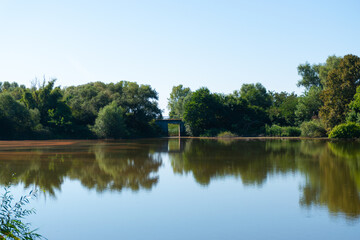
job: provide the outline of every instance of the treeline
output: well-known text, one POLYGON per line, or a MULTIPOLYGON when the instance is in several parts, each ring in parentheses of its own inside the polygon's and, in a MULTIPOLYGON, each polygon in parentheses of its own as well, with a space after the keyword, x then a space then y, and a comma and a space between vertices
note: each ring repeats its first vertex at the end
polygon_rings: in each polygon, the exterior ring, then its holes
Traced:
POLYGON ((183 118, 186 124, 188 133, 194 136, 216 136, 221 133, 228 132, 241 136, 257 136, 261 135, 274 136, 293 136, 322 137, 360 137, 360 58, 354 55, 347 55, 343 57, 332 56, 328 57, 325 63, 315 64, 306 63, 298 65, 298 73, 301 78, 296 86, 305 88, 304 93, 299 97, 295 93, 279 92, 281 93, 267 91, 260 83, 254 84, 243 84, 241 88, 231 94, 224 94, 212 93, 205 87, 199 89, 194 92, 182 85, 173 87, 168 104, 171 118, 183 118))
MULTIPOLYGON (((173 87, 168 104, 171 118, 182 118, 185 122, 188 134, 194 136, 265 136, 283 136, 334 137, 340 138, 351 137, 360 137, 360 58, 353 55, 347 55, 343 57, 329 56, 325 63, 315 64, 306 63, 298 65, 298 72, 301 78, 297 85, 306 89, 300 97, 294 93, 268 91, 262 84, 243 84, 241 88, 230 94, 211 93, 206 87, 194 91, 181 85, 173 87)), ((139 85, 134 82, 121 81, 107 84, 100 82, 62 88, 55 86, 55 79, 41 84, 34 84, 29 88, 16 83, 0 82, 0 139, 98 138, 127 138, 160 136, 161 132, 155 123, 155 119, 163 118, 157 103, 158 93, 148 85, 139 85)))
POLYGON ((0 139, 37 139, 60 138, 118 138, 155 136, 159 131, 155 125, 153 120, 161 117, 161 111, 157 105, 158 96, 156 91, 147 85, 139 85, 133 82, 124 81, 107 84, 98 82, 64 88, 55 87, 55 79, 41 84, 35 84, 30 88, 14 83, 5 82, 0 84, 0 139))

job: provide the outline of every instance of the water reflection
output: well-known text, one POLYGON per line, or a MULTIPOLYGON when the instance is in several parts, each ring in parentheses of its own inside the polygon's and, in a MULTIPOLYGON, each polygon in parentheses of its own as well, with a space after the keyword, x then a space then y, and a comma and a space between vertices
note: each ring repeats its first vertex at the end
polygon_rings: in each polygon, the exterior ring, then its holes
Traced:
POLYGON ((34 147, 28 146, 22 147, 6 148, 6 150, 0 146, 0 184, 5 185, 9 183, 15 184, 22 183, 27 187, 30 185, 34 185, 38 186, 47 193, 54 196, 56 190, 61 190, 61 186, 65 178, 68 178, 81 181, 82 185, 90 189, 95 189, 100 192, 108 189, 120 191, 124 188, 128 188, 135 191, 141 188, 146 189, 151 189, 158 181, 159 177, 157 174, 159 168, 162 164, 162 159, 152 144, 134 143, 90 142, 75 142, 75 144, 64 146, 60 142, 58 146, 48 147, 34 147))
POLYGON ((349 218, 356 218, 360 216, 360 142, 339 142, 315 141, 293 141, 289 140, 267 141, 247 141, 218 142, 211 140, 193 140, 183 142, 183 151, 170 153, 171 164, 174 172, 179 174, 192 173, 198 184, 207 185, 213 180, 230 176, 241 179, 243 184, 249 186, 260 186, 266 182, 269 176, 295 173, 299 173, 305 177, 305 182, 301 187, 301 194, 300 205, 305 207, 316 206, 327 206, 331 214, 344 214, 349 218))
POLYGON ((84 187, 101 192, 105 190, 121 191, 123 189, 130 189, 135 192, 141 189, 152 189, 159 181, 159 170, 163 162, 161 155, 168 154, 173 173, 183 175, 187 174, 192 175, 197 183, 207 187, 213 181, 227 177, 231 177, 241 180, 242 184, 248 187, 256 187, 261 188, 267 181, 271 181, 272 177, 285 176, 284 182, 289 175, 296 174, 302 176, 304 180, 300 184, 301 196, 298 203, 303 207, 324 206, 334 215, 343 215, 349 219, 360 218, 360 142, 331 142, 318 140, 294 141, 289 140, 255 141, 227 141, 184 139, 157 140, 142 140, 110 142, 79 141, 71 142, 54 142, 35 145, 30 142, 21 145, 0 143, 0 184, 5 185, 10 182, 14 184, 22 183, 26 186, 37 185, 47 193, 54 196, 57 190, 61 191, 61 186, 65 179, 70 179, 80 181, 84 187))

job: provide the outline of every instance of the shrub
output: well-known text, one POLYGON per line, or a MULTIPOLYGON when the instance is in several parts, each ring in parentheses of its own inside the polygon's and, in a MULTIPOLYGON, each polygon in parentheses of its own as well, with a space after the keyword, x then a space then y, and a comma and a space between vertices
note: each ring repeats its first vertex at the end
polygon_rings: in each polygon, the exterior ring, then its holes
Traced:
POLYGON ((117 106, 116 102, 112 102, 112 103, 108 105, 101 109, 96 120, 94 125, 92 129, 95 134, 100 138, 121 138, 126 136, 126 132, 124 120, 123 115, 123 110, 118 106, 117 106))
POLYGON ((237 135, 229 131, 225 131, 220 133, 217 135, 217 137, 222 138, 228 138, 237 137, 237 135))
POLYGON ((31 191, 28 195, 21 197, 19 201, 14 204, 12 202, 14 198, 10 193, 9 188, 5 187, 5 192, 0 198, 1 199, 0 204, 1 208, 0 211, 0 239, 26 239, 30 240, 37 239, 43 239, 43 237, 35 232, 37 230, 30 230, 30 223, 24 223, 23 218, 35 212, 31 210, 24 209, 24 206, 29 203, 29 199, 36 196, 36 191, 31 191))
POLYGON ((346 123, 335 126, 332 130, 329 135, 329 138, 356 138, 360 137, 360 124, 359 124, 352 122, 348 122, 350 123, 346 123))
POLYGON ((327 136, 327 132, 324 125, 322 121, 317 119, 315 119, 307 122, 303 122, 300 127, 301 131, 301 135, 305 137, 325 137, 327 136))
POLYGON ((290 137, 297 137, 301 135, 301 132, 300 128, 296 127, 282 127, 282 131, 281 136, 290 137))
POLYGON ((274 126, 273 124, 270 128, 267 124, 266 127, 266 135, 269 136, 281 136, 282 130, 283 129, 279 126, 274 124, 274 126))
POLYGON ((281 137, 279 136, 288 137, 296 137, 301 135, 301 131, 300 128, 296 127, 282 127, 274 124, 274 125, 270 126, 272 127, 266 126, 266 135, 269 136, 274 136, 281 137))
POLYGON ((220 129, 213 128, 209 129, 205 131, 204 132, 204 133, 199 136, 202 137, 216 137, 222 130, 220 129))

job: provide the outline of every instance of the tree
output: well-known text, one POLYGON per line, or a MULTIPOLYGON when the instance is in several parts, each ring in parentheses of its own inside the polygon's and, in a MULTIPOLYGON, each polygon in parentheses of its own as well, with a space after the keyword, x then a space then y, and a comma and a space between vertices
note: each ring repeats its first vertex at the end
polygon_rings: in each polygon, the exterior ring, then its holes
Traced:
POLYGON ((306 88, 306 89, 310 89, 312 87, 322 87, 321 81, 319 75, 320 68, 321 66, 320 64, 316 65, 311 65, 307 62, 304 64, 300 64, 297 69, 298 71, 298 76, 299 74, 302 78, 302 79, 298 81, 297 85, 298 87, 302 86, 306 88))
POLYGON ((182 118, 184 114, 185 109, 184 111, 185 102, 189 100, 191 95, 191 91, 190 88, 184 88, 181 84, 172 88, 172 92, 170 93, 170 97, 168 100, 168 109, 171 110, 169 114, 170 118, 182 118))
POLYGON ((317 117, 319 113, 320 108, 323 104, 320 98, 321 90, 321 88, 316 86, 312 86, 309 90, 305 92, 303 96, 299 97, 298 102, 295 113, 297 121, 300 123, 302 122, 311 120, 312 117, 317 117))
POLYGON ((356 94, 354 95, 354 99, 350 102, 349 107, 350 111, 347 115, 347 119, 346 117, 347 122, 355 122, 360 124, 360 85, 356 90, 356 94))
POLYGON ((70 87, 65 89, 64 99, 71 108, 76 124, 84 126, 94 124, 100 110, 112 102, 115 101, 119 107, 123 108, 125 123, 131 136, 146 136, 152 133, 152 128, 149 122, 161 116, 161 111, 158 107, 157 103, 158 97, 157 92, 148 85, 139 85, 135 82, 119 81, 121 82, 106 84, 99 82, 91 83, 74 87, 70 87))
POLYGON ((327 77, 329 72, 333 69, 337 68, 340 62, 341 58, 334 55, 333 56, 329 56, 326 61, 326 63, 315 64, 311 65, 307 62, 304 64, 300 64, 297 69, 298 69, 298 74, 303 78, 298 81, 297 85, 298 87, 302 86, 305 87, 306 91, 310 90, 310 88, 315 87, 319 87, 321 90, 325 86, 327 77))
POLYGON ((112 102, 112 103, 106 106, 102 109, 101 109, 93 127, 93 130, 96 135, 100 138, 121 138, 126 136, 126 129, 123 116, 123 112, 121 108, 117 106, 116 102, 112 102))
POLYGON ((320 116, 324 121, 325 124, 328 129, 331 129, 335 126, 345 121, 346 115, 349 110, 349 104, 352 100, 356 92, 356 88, 360 85, 360 58, 354 55, 346 55, 340 62, 338 67, 330 71, 327 78, 324 89, 321 95, 324 105, 320 110, 320 116))
POLYGON ((264 133, 265 129, 265 124, 269 124, 269 119, 265 110, 261 107, 250 105, 248 101, 241 97, 236 91, 232 94, 227 95, 223 98, 222 125, 221 123, 222 128, 226 129, 232 132, 242 136, 256 135, 264 133))
POLYGON ((25 106, 18 102, 8 93, 1 93, 0 96, 0 138, 9 138, 24 137, 24 134, 30 132, 32 125, 31 117, 29 111, 25 106))
POLYGON ((197 136, 201 135, 207 130, 214 128, 220 128, 219 119, 222 115, 220 112, 222 108, 220 101, 219 96, 215 94, 211 94, 209 90, 203 87, 196 91, 192 94, 190 100, 185 104, 184 108, 185 110, 184 115, 184 119, 186 123, 189 127, 191 131, 192 135, 197 136))
POLYGON ((264 110, 268 109, 271 105, 272 104, 271 100, 271 96, 263 85, 259 83, 255 83, 257 84, 243 84, 240 90, 241 91, 235 91, 233 94, 238 97, 240 96, 241 97, 247 101, 250 105, 260 107, 264 109, 264 110))
POLYGON ((296 94, 295 93, 291 93, 291 94, 284 92, 280 92, 282 93, 272 93, 273 104, 269 110, 268 110, 270 121, 271 119, 272 124, 274 124, 282 126, 292 126, 296 125, 296 117, 295 113, 298 102, 298 98, 296 94))

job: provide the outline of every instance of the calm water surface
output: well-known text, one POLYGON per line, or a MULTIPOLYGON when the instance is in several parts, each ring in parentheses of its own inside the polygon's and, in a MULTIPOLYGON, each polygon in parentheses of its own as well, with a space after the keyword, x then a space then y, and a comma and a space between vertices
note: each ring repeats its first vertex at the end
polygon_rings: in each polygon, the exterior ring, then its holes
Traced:
POLYGON ((306 140, 227 141, 188 139, 151 139, 146 140, 116 141, 44 141, 0 142, 0 183, 3 187, 9 182, 13 183, 12 191, 16 196, 25 193, 36 186, 41 189, 41 193, 31 204, 38 212, 28 219, 47 239, 238 239, 360 239, 360 142, 337 142, 306 140))

